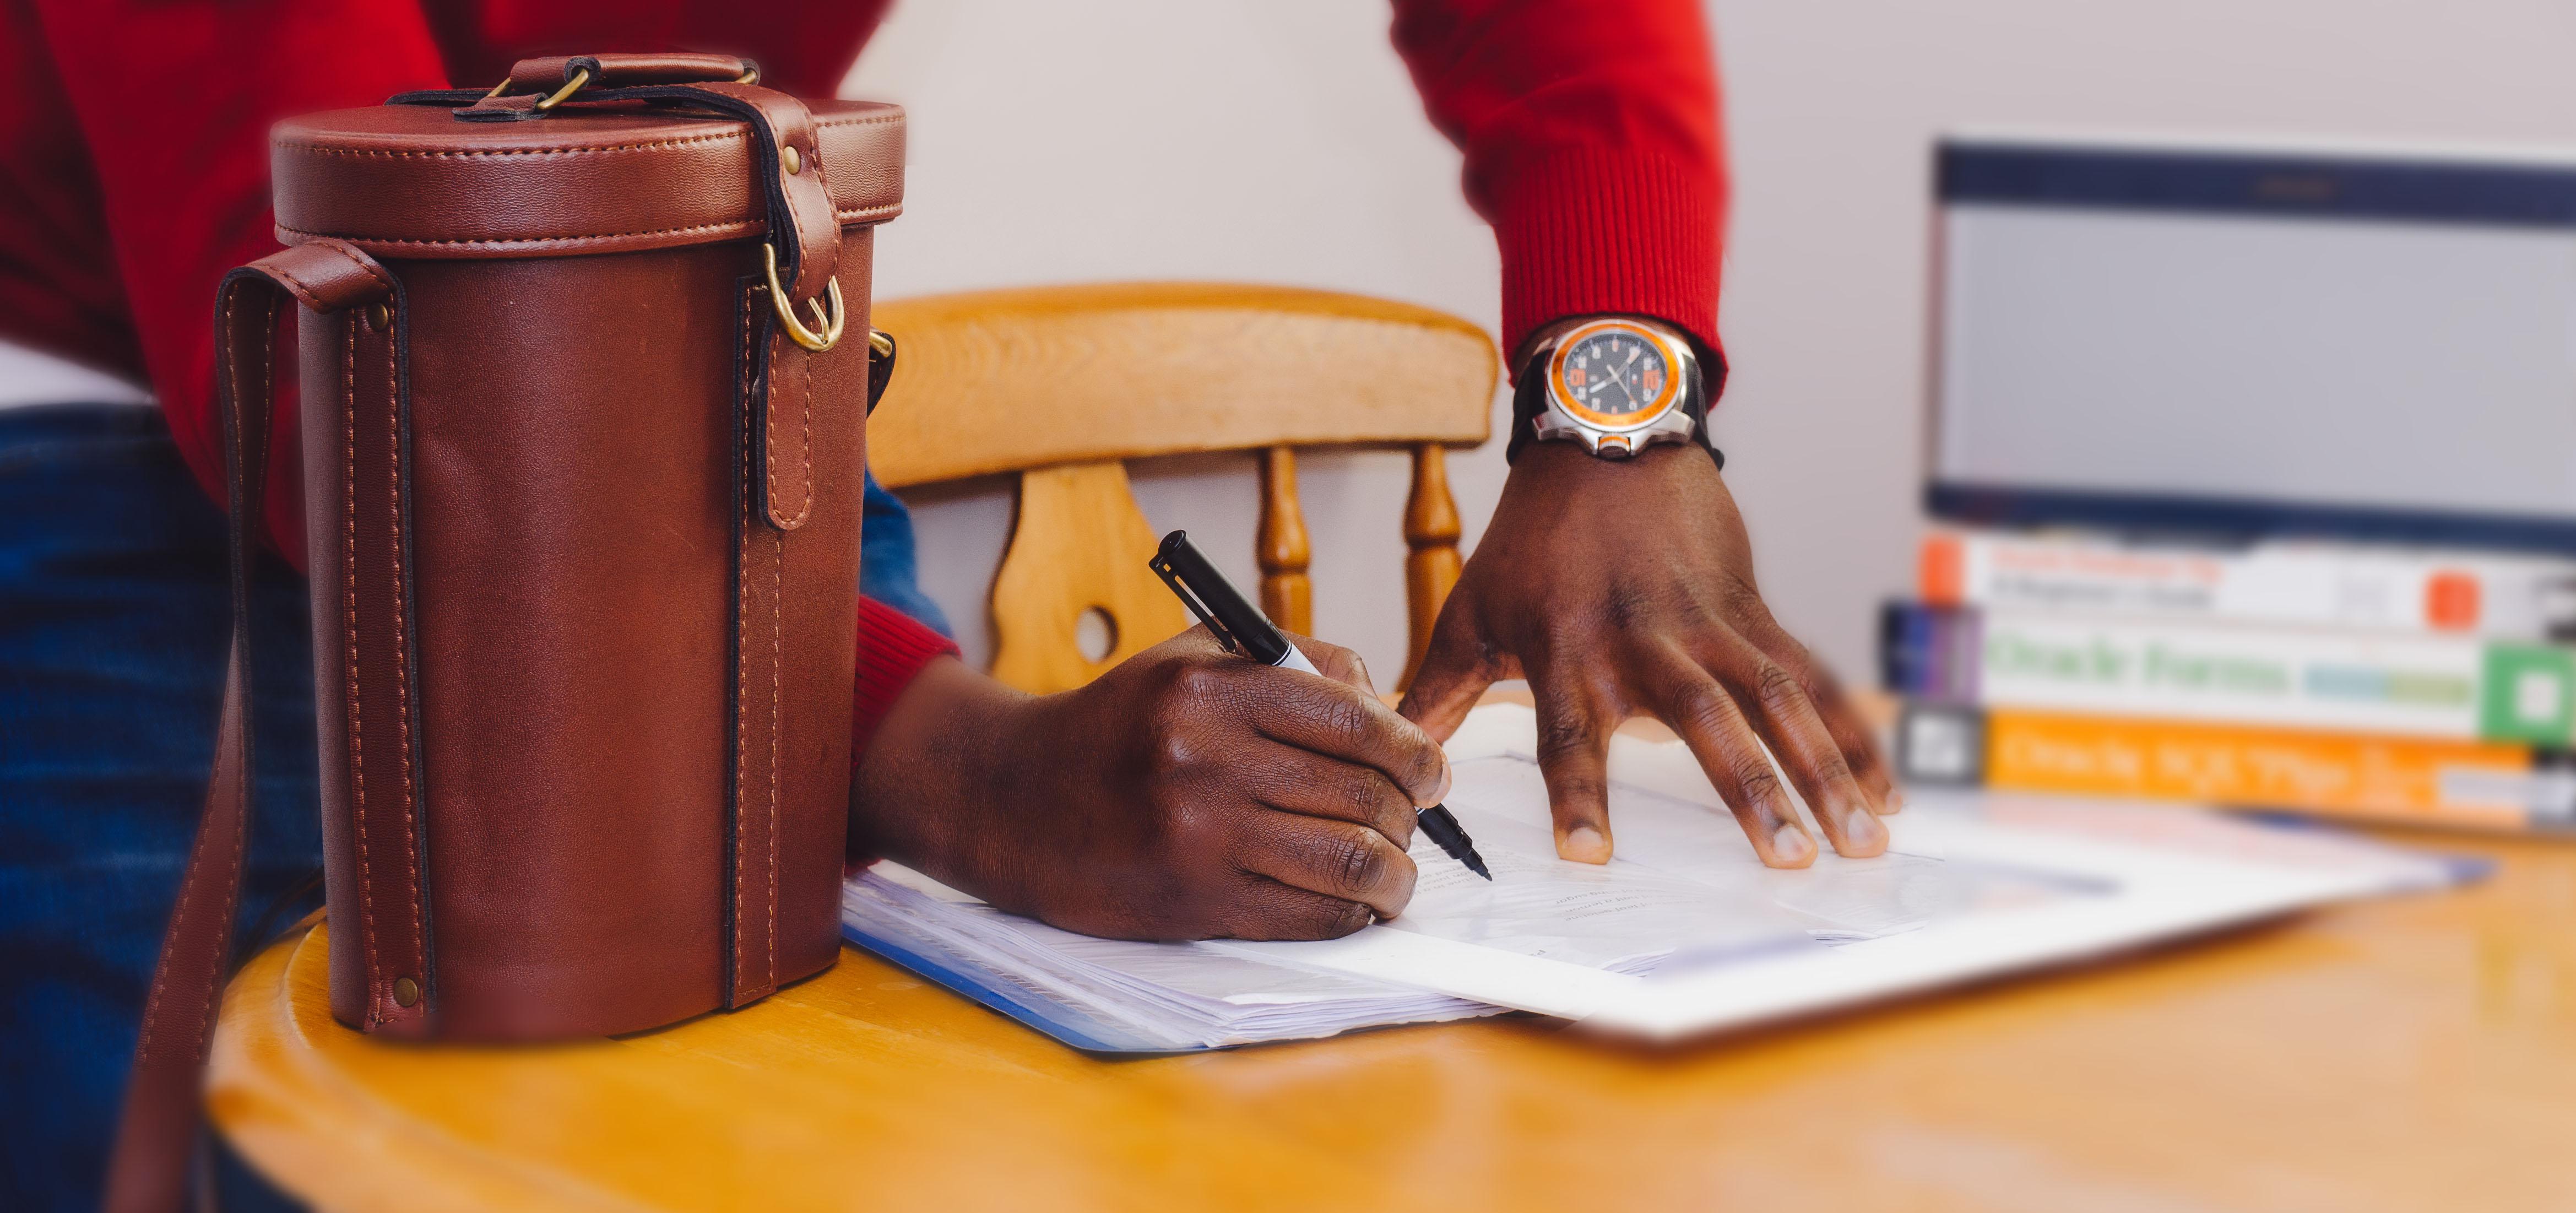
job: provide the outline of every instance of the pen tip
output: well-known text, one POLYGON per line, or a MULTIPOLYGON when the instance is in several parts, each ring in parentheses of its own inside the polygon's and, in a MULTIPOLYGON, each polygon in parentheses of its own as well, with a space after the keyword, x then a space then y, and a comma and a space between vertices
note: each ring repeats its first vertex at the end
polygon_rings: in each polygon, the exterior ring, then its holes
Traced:
POLYGON ((1478 857, 1471 854, 1463 861, 1470 870, 1490 882, 1494 879, 1486 864, 1478 857))

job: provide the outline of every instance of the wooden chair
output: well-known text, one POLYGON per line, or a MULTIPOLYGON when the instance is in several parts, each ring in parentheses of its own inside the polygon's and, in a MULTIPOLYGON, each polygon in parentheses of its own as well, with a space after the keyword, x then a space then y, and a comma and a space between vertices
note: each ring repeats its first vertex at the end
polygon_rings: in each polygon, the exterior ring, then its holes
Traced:
POLYGON ((1145 566, 1159 541, 1131 495, 1125 460, 1171 454, 1247 450, 1258 459, 1260 498, 1256 545, 1262 607, 1285 629, 1311 634, 1310 544, 1298 500, 1295 447, 1404 445, 1412 451, 1412 484, 1403 519, 1410 646, 1402 686, 1418 664, 1440 605, 1459 574, 1459 518, 1445 477, 1445 447, 1485 441, 1498 364, 1490 338, 1472 323, 1437 311, 1366 297, 1287 288, 1219 284, 1141 283, 988 291, 881 302, 873 321, 900 342, 898 375, 870 422, 870 462, 880 481, 894 489, 1006 472, 1019 476, 1016 525, 990 594, 996 640, 993 673, 1008 684, 1039 694, 1073 688, 1192 623, 1183 606, 1145 566), (1104 616, 1111 642, 1098 660, 1084 655, 1079 638, 1084 615, 1104 616))

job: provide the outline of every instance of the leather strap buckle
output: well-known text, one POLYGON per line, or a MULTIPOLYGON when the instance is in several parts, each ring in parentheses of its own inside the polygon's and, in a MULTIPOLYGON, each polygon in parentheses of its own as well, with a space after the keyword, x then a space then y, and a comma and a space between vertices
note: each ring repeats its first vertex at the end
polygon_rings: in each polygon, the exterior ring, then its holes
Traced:
MULTIPOLYGON (((539 114, 555 109, 593 81, 593 70, 580 59, 570 60, 570 72, 564 83, 549 94, 535 101, 532 108, 539 114)), ((482 103, 500 103, 518 78, 515 73, 506 77, 482 97, 482 103)), ((753 85, 758 83, 761 73, 756 65, 750 65, 731 81, 736 84, 753 85)))
POLYGON ((818 353, 832 349, 842 337, 846 320, 846 312, 841 291, 836 276, 827 282, 828 309, 824 299, 809 299, 806 304, 813 311, 819 332, 800 321, 779 281, 776 246, 764 241, 763 248, 767 283, 776 313, 790 338, 803 348, 818 353))
MULTIPOLYGON (((539 113, 551 111, 590 82, 592 74, 588 68, 578 68, 569 79, 552 93, 535 101, 532 108, 539 113)), ((515 76, 507 76, 483 97, 478 105, 500 102, 516 80, 515 76)))

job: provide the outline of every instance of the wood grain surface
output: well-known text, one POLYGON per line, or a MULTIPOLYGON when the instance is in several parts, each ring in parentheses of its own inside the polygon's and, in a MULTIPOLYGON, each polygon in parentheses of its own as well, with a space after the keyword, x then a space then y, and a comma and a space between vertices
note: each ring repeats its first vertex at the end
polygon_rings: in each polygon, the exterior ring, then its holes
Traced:
POLYGON ((328 1210, 596 1210, 1681 1209, 1985 1211, 2565 1210, 2576 1206, 2576 849, 2564 843, 2421 836, 2408 840, 2494 860, 2494 878, 2462 892, 2359 905, 2084 969, 2031 977, 1673 1049, 1636 1049, 1519 1017, 1165 1059, 1095 1061, 861 953, 755 1007, 617 1041, 503 1050, 427 1047, 367 1040, 329 1021, 321 928, 256 958, 228 991, 210 1084, 213 1120, 259 1167, 328 1210))
POLYGON ((872 320, 901 343, 897 374, 870 422, 871 467, 883 483, 896 488, 1064 463, 1280 446, 1441 443, 1472 445, 1486 440, 1499 364, 1490 339, 1472 323, 1441 312, 1368 297, 1281 287, 1194 283, 1130 283, 975 292, 879 302, 872 320))

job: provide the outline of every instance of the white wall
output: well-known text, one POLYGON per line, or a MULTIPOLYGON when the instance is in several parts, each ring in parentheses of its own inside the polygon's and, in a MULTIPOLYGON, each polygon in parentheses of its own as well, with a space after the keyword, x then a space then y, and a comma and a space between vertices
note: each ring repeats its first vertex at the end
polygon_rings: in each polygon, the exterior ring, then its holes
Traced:
MULTIPOLYGON (((1733 486, 1752 520, 1764 590, 1785 621, 1852 678, 1866 680, 1874 603, 1909 583, 1919 471, 1927 147, 1938 129, 1980 125, 2576 143, 2576 8, 2534 0, 2173 0, 2121 5, 2056 0, 1948 0, 1944 2, 1716 0, 1710 7, 1724 70, 1736 192, 1722 326, 1736 372, 1718 416, 1733 486)), ((1428 125, 1387 39, 1383 0, 905 0, 864 57, 846 92, 910 104, 915 133, 907 214, 881 234, 880 297, 993 285, 1175 276, 1270 281, 1380 294, 1450 310, 1494 328, 1496 267, 1491 237, 1457 197, 1457 156, 1428 125)), ((1358 648, 1383 678, 1400 668, 1404 641, 1397 520, 1405 479, 1398 455, 1308 459, 1303 482, 1315 542, 1318 632, 1358 648)), ((928 588, 959 621, 971 656, 986 652, 982 596, 1009 524, 1005 489, 918 496, 928 588)), ((1157 527, 1186 525, 1248 582, 1253 498, 1247 463, 1194 459, 1140 470, 1139 496, 1157 527)), ((1453 477, 1472 543, 1502 479, 1498 445, 1452 457, 1453 477)))
MULTIPOLYGON (((1070 4, 1040 0, 906 0, 874 39, 844 93, 905 102, 913 127, 905 216, 880 231, 877 296, 1040 283, 1166 278, 1275 282, 1381 295, 1457 312, 1491 329, 1497 324, 1497 259, 1489 233, 1459 198, 1457 155, 1429 125, 1387 37, 1388 12, 1381 0, 1281 3, 1144 0, 1070 4)), ((1401 669, 1405 648, 1399 521, 1407 470, 1400 452, 1317 454, 1300 460, 1302 496, 1314 545, 1316 631, 1358 649, 1383 679, 1401 669)), ((926 587, 950 614, 971 660, 990 655, 983 596, 1008 536, 1010 486, 999 482, 915 494, 926 587)), ((1164 460, 1132 467, 1141 504, 1158 530, 1182 525, 1249 590, 1255 493, 1249 456, 1164 460)), ((1500 488, 1500 454, 1489 450, 1453 458, 1454 483, 1473 538, 1500 488)))

